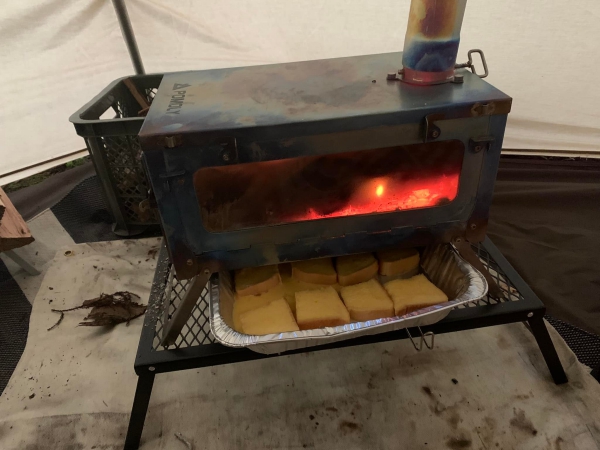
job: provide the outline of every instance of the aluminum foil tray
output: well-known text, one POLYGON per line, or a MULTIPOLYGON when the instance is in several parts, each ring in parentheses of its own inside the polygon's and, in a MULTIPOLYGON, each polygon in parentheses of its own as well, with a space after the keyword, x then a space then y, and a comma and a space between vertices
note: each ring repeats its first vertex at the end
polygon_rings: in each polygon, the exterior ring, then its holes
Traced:
POLYGON ((232 347, 246 347, 261 354, 272 354, 331 343, 366 335, 382 333, 411 327, 428 325, 438 322, 447 316, 452 309, 459 305, 479 300, 487 294, 488 285, 483 275, 459 256, 455 248, 449 244, 426 247, 421 258, 421 268, 423 273, 452 300, 445 303, 421 309, 400 317, 385 318, 363 322, 356 322, 341 326, 257 336, 244 334, 236 331, 231 327, 232 321, 234 296, 232 278, 230 272, 220 272, 217 283, 211 283, 210 297, 209 301, 211 330, 217 341, 224 345, 232 347))

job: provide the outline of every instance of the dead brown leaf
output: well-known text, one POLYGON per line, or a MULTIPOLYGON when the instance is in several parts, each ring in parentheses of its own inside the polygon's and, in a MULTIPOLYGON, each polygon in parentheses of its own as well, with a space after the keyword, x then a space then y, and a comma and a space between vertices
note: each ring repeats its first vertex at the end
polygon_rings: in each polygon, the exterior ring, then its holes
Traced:
POLYGON ((102 294, 96 298, 84 301, 81 306, 64 310, 52 310, 61 313, 61 319, 52 327, 48 330, 55 328, 61 322, 63 313, 66 312, 81 309, 91 309, 90 313, 85 317, 84 321, 79 324, 81 326, 113 326, 121 323, 130 321, 144 314, 146 310, 146 306, 136 302, 140 297, 128 291, 120 291, 113 294, 102 294))

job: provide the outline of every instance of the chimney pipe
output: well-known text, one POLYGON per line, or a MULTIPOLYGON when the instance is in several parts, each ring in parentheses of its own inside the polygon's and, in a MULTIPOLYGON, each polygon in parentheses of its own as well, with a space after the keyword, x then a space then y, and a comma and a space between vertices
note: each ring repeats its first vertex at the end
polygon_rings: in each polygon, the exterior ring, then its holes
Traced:
POLYGON ((411 5, 402 61, 403 67, 401 80, 412 84, 427 85, 439 84, 452 81, 454 73, 460 38, 460 33, 467 0, 412 0, 411 5))

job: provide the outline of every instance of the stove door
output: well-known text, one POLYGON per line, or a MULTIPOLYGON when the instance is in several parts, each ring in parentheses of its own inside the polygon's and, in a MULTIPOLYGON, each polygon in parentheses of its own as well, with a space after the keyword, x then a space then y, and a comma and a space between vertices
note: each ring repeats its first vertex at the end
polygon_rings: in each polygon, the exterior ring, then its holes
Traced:
POLYGON ((193 178, 194 187, 201 211, 203 225, 207 231, 215 233, 349 216, 379 215, 407 210, 433 208, 450 204, 457 196, 465 149, 461 140, 436 142, 323 155, 308 156, 279 160, 203 168, 196 171, 193 178))

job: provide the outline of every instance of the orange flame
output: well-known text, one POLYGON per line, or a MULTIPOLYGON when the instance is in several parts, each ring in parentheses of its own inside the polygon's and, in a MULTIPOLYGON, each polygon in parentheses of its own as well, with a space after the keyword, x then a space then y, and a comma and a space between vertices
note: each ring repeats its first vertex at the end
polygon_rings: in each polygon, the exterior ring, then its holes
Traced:
POLYGON ((406 181, 399 183, 388 180, 384 183, 377 183, 376 187, 371 184, 366 192, 372 193, 367 198, 358 193, 347 206, 328 214, 320 214, 310 207, 298 220, 311 220, 332 217, 338 217, 416 209, 421 208, 433 207, 439 204, 454 200, 458 192, 459 178, 459 172, 449 175, 439 175, 427 177, 426 179, 406 181), (373 188, 375 188, 376 200, 372 196, 373 188))

